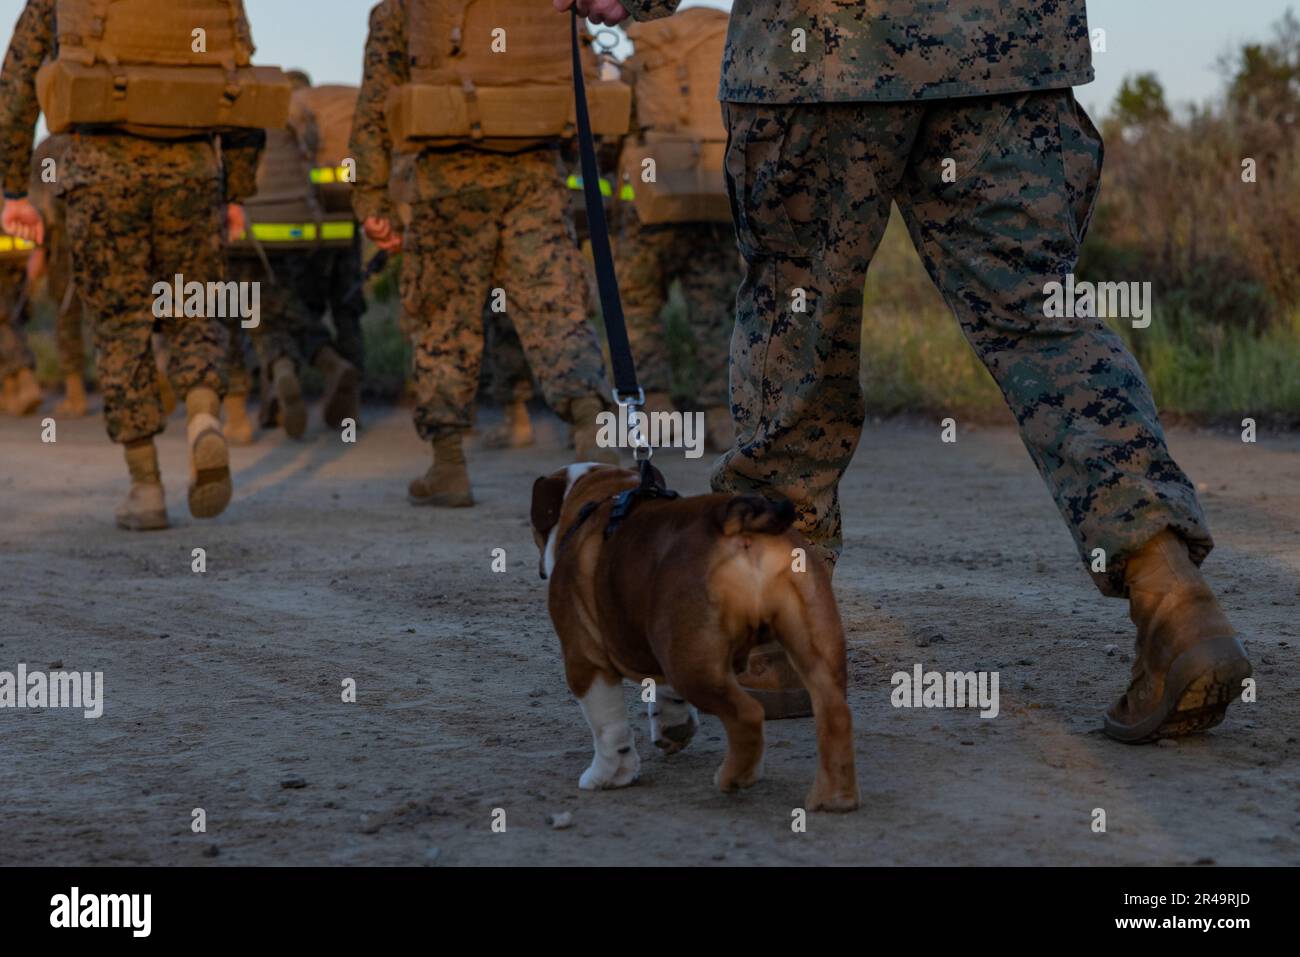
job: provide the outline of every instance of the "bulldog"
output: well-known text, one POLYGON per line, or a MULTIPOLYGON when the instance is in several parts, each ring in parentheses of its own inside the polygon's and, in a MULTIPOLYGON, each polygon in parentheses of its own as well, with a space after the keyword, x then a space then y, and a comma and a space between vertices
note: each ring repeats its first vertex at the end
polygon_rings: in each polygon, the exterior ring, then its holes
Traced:
POLYGON ((540 554, 540 575, 549 580, 548 609, 561 646, 566 679, 591 729, 595 756, 578 781, 581 789, 619 788, 636 782, 641 765, 628 722, 621 681, 655 681, 649 707, 650 735, 656 746, 670 754, 685 748, 699 727, 698 709, 719 716, 727 734, 727 753, 713 780, 724 793, 751 786, 761 778, 764 747, 764 710, 736 681, 752 645, 774 639, 784 648, 813 700, 819 765, 805 803, 806 810, 851 811, 858 805, 850 712, 847 703, 844 635, 827 568, 818 560, 807 561, 808 545, 793 527, 793 506, 755 496, 711 495, 640 499, 627 515, 611 526, 616 497, 640 484, 636 472, 587 462, 538 478, 532 490, 531 523, 540 554))

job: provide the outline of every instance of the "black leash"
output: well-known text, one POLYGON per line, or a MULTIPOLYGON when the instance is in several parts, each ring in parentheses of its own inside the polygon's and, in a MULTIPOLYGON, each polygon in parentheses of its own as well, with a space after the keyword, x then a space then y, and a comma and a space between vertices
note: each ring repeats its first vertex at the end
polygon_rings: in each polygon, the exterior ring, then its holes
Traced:
POLYGON ((621 406, 635 404, 636 409, 644 405, 644 394, 638 384, 634 362, 631 352, 611 249, 603 201, 599 187, 600 179, 586 93, 579 37, 579 19, 575 10, 571 16, 572 67, 585 206, 604 323, 609 347, 614 385, 613 399, 621 406))
POLYGON ((666 489, 650 465, 652 450, 639 425, 646 395, 638 383, 629 341, 609 236, 587 99, 579 35, 579 18, 576 9, 571 15, 572 72, 585 208, 614 384, 612 398, 630 423, 629 434, 635 446, 633 453, 639 468, 641 483, 639 488, 624 493, 618 497, 606 534, 611 535, 639 498, 676 498, 677 494, 666 489))

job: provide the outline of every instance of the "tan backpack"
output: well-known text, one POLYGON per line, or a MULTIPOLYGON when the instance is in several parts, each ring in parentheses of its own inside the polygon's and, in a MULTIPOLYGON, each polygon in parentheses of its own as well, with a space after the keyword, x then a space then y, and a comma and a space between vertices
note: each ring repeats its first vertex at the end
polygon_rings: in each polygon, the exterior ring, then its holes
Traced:
POLYGON ((242 0, 57 0, 58 57, 41 67, 37 79, 38 96, 50 130, 57 133, 78 125, 108 126, 146 137, 171 138, 224 129, 280 127, 287 116, 291 87, 279 68, 251 66, 250 59, 254 49, 242 0))
POLYGON ((317 138, 312 117, 300 100, 295 102, 289 128, 267 130, 267 140, 257 173, 257 193, 243 203, 248 225, 246 234, 230 244, 232 254, 245 257, 260 256, 265 253, 351 245, 355 227, 350 207, 341 214, 325 209, 311 176, 314 165, 317 138))
MULTIPOLYGON (((388 130, 398 150, 416 151, 428 146, 472 145, 478 148, 512 152, 575 133, 575 117, 569 23, 542 0, 408 0, 411 82, 392 92, 387 107, 388 130)), ((631 91, 623 82, 599 80, 599 63, 583 30, 585 77, 593 130, 597 135, 626 135, 630 119, 631 91)))
POLYGON ((311 174, 312 181, 316 184, 321 203, 326 212, 351 213, 352 185, 349 179, 355 175, 355 164, 345 168, 343 164, 350 156, 349 143, 358 94, 358 88, 344 85, 326 85, 296 90, 293 97, 294 109, 301 105, 314 116, 318 136, 311 174))
POLYGON ((637 124, 640 129, 666 133, 679 133, 703 140, 726 141, 727 135, 718 94, 729 16, 725 11, 695 6, 669 18, 633 23, 626 30, 636 49, 625 65, 625 73, 634 86, 637 124))
POLYGON ((724 172, 727 133, 717 97, 729 14, 712 8, 690 8, 669 19, 633 23, 627 30, 636 50, 625 65, 625 73, 634 84, 637 124, 641 135, 627 143, 621 163, 624 192, 631 191, 639 220, 646 225, 680 222, 728 222, 732 219, 724 172))

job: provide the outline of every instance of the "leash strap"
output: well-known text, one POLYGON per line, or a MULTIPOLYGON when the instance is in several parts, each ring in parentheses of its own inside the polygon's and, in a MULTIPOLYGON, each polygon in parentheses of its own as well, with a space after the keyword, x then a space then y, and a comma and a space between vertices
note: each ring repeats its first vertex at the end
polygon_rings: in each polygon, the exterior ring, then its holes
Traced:
MULTIPOLYGON (((645 398, 637 379, 633 357, 631 352, 609 238, 608 225, 600 189, 600 179, 586 93, 579 37, 579 19, 575 9, 571 16, 572 67, 579 149, 582 169, 584 199, 602 314, 610 356, 614 386, 612 399, 629 417, 643 407, 645 398)), ((653 451, 638 427, 631 432, 635 444, 634 455, 639 463, 647 463, 653 451)))

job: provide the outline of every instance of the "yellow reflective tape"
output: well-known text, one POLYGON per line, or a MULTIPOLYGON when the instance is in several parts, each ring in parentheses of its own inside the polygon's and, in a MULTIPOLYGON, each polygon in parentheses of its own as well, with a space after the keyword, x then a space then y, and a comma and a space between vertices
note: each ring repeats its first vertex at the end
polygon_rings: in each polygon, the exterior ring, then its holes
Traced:
POLYGON ((29 241, 6 235, 0 235, 0 252, 29 251, 35 248, 35 244, 29 241))
MULTIPOLYGON (((263 243, 294 242, 311 242, 317 240, 318 230, 315 223, 300 224, 292 223, 253 223, 252 228, 252 238, 263 243)), ((355 223, 351 221, 324 222, 319 229, 319 236, 323 241, 351 240, 355 234, 355 223)), ((248 237, 246 232, 238 238, 245 241, 248 237)))
POLYGON ((325 167, 313 168, 310 173, 311 182, 318 185, 323 184, 348 183, 348 168, 341 166, 335 167, 325 167))
POLYGON ((336 240, 352 239, 355 234, 355 222, 350 221, 330 222, 322 223, 322 239, 327 241, 336 240))
POLYGON ((620 199, 624 201, 635 201, 635 193, 631 184, 624 184, 620 192, 620 199))
MULTIPOLYGON (((584 188, 583 178, 576 174, 572 174, 566 179, 566 184, 569 189, 579 191, 584 188)), ((612 197, 613 193, 613 188, 609 181, 602 177, 599 182, 601 195, 607 198, 612 197)))

